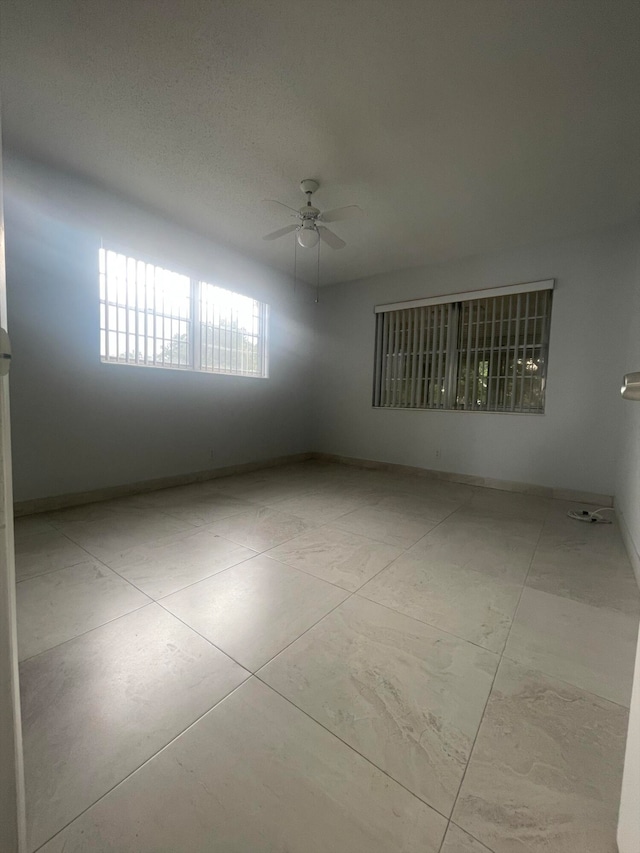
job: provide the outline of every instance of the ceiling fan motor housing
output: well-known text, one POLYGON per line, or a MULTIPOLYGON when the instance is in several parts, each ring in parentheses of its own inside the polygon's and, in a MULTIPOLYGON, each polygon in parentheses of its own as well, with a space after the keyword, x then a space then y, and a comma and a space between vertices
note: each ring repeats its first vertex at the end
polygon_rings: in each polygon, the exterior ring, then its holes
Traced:
POLYGON ((268 240, 273 240, 295 231, 297 243, 304 248, 311 248, 317 245, 321 239, 333 249, 343 248, 347 243, 327 228, 326 223, 349 218, 362 212, 356 204, 323 212, 311 203, 312 194, 319 189, 319 182, 314 179, 303 179, 300 183, 300 189, 307 197, 307 203, 297 211, 285 204, 274 200, 264 200, 271 204, 276 204, 289 210, 294 218, 298 220, 298 224, 291 224, 266 235, 263 239, 268 240))
POLYGON ((316 180, 312 179, 303 179, 300 183, 300 188, 303 193, 307 194, 307 193, 311 194, 315 192, 319 188, 319 184, 316 180))

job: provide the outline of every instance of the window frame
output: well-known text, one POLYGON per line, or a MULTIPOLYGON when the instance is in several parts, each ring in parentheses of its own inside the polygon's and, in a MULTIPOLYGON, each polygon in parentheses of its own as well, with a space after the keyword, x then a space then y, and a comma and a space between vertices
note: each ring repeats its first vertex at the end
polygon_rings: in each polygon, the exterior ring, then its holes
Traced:
MULTIPOLYGON (((135 257, 131 252, 102 243, 99 248, 98 260, 99 356, 100 364, 159 369, 254 379, 269 379, 269 321, 270 307, 268 303, 203 279, 199 276, 169 268, 160 263, 147 260, 144 255, 135 257), (229 349, 229 363, 236 367, 218 368, 203 366, 203 327, 206 323, 202 316, 202 299, 205 287, 217 288, 227 294, 254 302, 254 318, 257 322, 257 331, 244 333, 256 340, 257 371, 238 369, 238 350, 229 349), (189 311, 187 316, 175 316, 156 309, 156 290, 153 295, 153 309, 139 307, 137 300, 129 302, 129 263, 144 265, 146 271, 151 266, 155 276, 159 272, 174 275, 189 281, 189 311), (185 363, 166 361, 159 361, 155 343, 159 339, 156 334, 156 318, 162 318, 163 326, 168 317, 188 326, 188 355, 185 363), (109 297, 107 262, 108 252, 123 258, 126 268, 126 301, 121 305, 117 290, 115 303, 109 297), (109 356, 109 334, 124 335, 128 346, 130 337, 136 347, 136 356, 109 356), (150 336, 145 329, 141 335, 137 325, 134 333, 129 331, 129 312, 134 312, 138 324, 138 315, 152 316, 154 323, 154 334, 150 336), (125 332, 121 331, 118 322, 115 328, 109 325, 109 307, 124 311, 126 316, 125 332), (154 343, 154 357, 149 357, 147 348, 149 339, 154 343), (140 340, 144 341, 142 358, 138 347, 140 340), (104 334, 104 355, 102 338, 104 334)), ((219 337, 222 324, 212 325, 212 340, 217 329, 219 337)), ((217 351, 220 358, 220 343, 217 351)))
MULTIPOLYGON (((550 335, 555 278, 538 281, 405 301, 375 306, 376 324, 375 333, 372 408, 381 410, 470 412, 488 414, 545 415, 550 335), (515 344, 508 337, 506 349, 502 350, 502 343, 494 347, 492 326, 491 346, 486 347, 489 320, 484 317, 483 353, 489 353, 490 362, 504 354, 506 364, 512 351, 514 361, 510 408, 506 406, 509 374, 492 373, 488 370, 487 400, 484 406, 468 405, 467 398, 470 358, 474 356, 473 389, 477 389, 480 324, 477 319, 475 347, 471 340, 471 324, 467 342, 462 342, 460 335, 475 302, 479 313, 481 300, 489 300, 501 297, 517 297, 518 307, 522 295, 527 294, 526 306, 532 293, 537 306, 539 292, 544 292, 546 303, 542 305, 544 325, 540 327, 540 342, 533 338, 531 345, 519 343, 519 323, 523 320, 528 335, 532 319, 537 332, 537 314, 509 315, 507 330, 511 335, 511 320, 515 321, 515 344), (538 359, 542 362, 541 383, 542 406, 523 408, 526 374, 515 375, 520 346, 525 360, 527 346, 539 352, 538 359), (504 379, 504 404, 489 408, 490 388, 494 381, 496 393, 504 379), (466 357, 463 402, 459 403, 463 357, 466 357), (417 312, 387 321, 383 315, 403 311, 417 312), (399 373, 395 360, 391 362, 391 375, 388 366, 390 357, 403 359, 399 373), (394 342, 391 346, 386 336, 391 335, 393 326, 394 342), (418 319, 417 310, 427 308, 427 312, 418 319), (413 367, 408 369, 407 356, 412 356, 413 367), (435 358, 439 360, 435 373, 433 367, 435 358), (410 405, 406 400, 407 387, 409 391, 410 405), (397 335, 398 324, 401 328, 400 340, 397 335), (519 394, 520 402, 516 405, 514 401, 519 394), (416 350, 418 333, 421 339, 416 350), (413 329, 413 345, 410 339, 413 329), (405 326, 407 337, 404 341, 405 326)), ((501 315, 499 330, 500 341, 504 327, 501 315)), ((478 396, 472 389, 471 401, 478 396)))

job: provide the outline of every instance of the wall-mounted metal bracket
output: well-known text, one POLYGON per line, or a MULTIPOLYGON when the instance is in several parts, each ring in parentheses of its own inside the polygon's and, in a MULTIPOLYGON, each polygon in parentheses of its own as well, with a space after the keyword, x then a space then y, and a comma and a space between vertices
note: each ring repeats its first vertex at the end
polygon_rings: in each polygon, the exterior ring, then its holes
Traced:
POLYGON ((640 401, 640 372, 633 372, 625 375, 623 379, 623 385, 621 388, 621 394, 624 399, 640 401))
POLYGON ((6 330, 0 327, 0 376, 6 376, 9 372, 12 357, 10 340, 6 330))

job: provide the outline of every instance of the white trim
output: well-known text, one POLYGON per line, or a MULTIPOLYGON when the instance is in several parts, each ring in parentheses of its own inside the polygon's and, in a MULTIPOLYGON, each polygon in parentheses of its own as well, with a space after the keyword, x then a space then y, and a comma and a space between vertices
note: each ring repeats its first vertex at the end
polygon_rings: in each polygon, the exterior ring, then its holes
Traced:
POLYGON ((483 299, 501 296, 554 289, 555 279, 536 281, 517 284, 444 295, 374 306, 374 313, 384 313, 392 311, 434 305, 465 301, 475 299, 483 299))
POLYGON ((639 588, 640 588, 640 554, 633 539, 632 535, 621 507, 616 502, 615 506, 617 519, 619 523, 621 535, 639 588))

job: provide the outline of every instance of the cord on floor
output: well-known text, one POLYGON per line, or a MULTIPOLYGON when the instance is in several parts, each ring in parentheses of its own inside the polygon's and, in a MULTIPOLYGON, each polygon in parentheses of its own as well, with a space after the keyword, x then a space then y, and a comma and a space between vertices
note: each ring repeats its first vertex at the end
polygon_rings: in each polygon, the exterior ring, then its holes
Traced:
POLYGON ((614 508, 602 507, 594 511, 582 510, 568 510, 567 515, 571 518, 578 521, 593 523, 600 523, 611 524, 612 520, 603 517, 600 513, 604 511, 614 512, 614 508))

